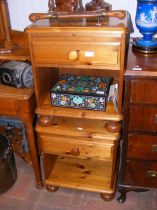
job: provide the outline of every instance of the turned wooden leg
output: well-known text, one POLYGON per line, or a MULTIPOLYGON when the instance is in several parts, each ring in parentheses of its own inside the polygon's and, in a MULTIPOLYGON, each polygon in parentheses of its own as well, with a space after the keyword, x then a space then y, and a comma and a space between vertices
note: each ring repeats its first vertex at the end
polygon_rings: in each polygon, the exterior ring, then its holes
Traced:
POLYGON ((46 185, 46 189, 50 192, 56 192, 59 188, 59 187, 51 185, 46 185))
POLYGON ((30 152, 33 166, 36 180, 36 186, 38 189, 42 189, 43 187, 42 177, 41 173, 40 162, 39 156, 37 150, 35 139, 34 132, 32 125, 29 125, 24 123, 25 127, 26 134, 28 142, 30 152))
POLYGON ((4 35, 4 40, 3 45, 5 45, 1 48, 0 49, 0 54, 5 54, 10 53, 15 50, 18 49, 17 45, 14 45, 11 35, 11 30, 10 19, 8 7, 8 3, 7 0, 1 0, 0 3, 1 12, 2 24, 2 28, 4 35))
POLYGON ((102 193, 100 194, 103 200, 106 201, 111 201, 114 197, 114 193, 112 194, 104 193, 102 193))
POLYGON ((54 11, 55 7, 55 5, 54 0, 49 0, 48 3, 49 12, 50 11, 54 11))
POLYGON ((118 202, 120 203, 124 203, 126 199, 127 194, 130 190, 128 188, 122 187, 118 187, 118 191, 120 194, 120 195, 117 199, 118 202))
POLYGON ((147 189, 143 189, 129 188, 121 187, 117 190, 120 192, 120 195, 117 199, 118 202, 120 203, 124 203, 126 199, 127 193, 131 191, 138 192, 145 192, 149 190, 147 189))

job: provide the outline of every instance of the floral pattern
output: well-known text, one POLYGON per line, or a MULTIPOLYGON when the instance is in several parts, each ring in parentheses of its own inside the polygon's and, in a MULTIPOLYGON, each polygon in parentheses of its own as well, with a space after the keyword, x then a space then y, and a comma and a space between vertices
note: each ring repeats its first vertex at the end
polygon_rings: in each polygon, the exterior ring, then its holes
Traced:
POLYGON ((66 75, 62 75, 58 82, 56 84, 51 90, 51 103, 53 106, 57 106, 68 107, 85 109, 96 110, 105 110, 106 98, 112 79, 111 77, 96 77, 84 76, 66 75))

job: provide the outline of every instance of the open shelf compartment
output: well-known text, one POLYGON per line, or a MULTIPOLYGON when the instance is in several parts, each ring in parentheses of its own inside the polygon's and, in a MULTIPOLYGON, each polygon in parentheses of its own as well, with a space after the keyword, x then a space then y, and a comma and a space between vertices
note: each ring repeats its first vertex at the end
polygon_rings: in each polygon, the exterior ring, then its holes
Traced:
POLYGON ((114 190, 114 184, 112 180, 115 177, 111 177, 116 175, 112 173, 112 163, 109 161, 104 161, 88 159, 71 158, 67 157, 48 155, 50 154, 44 154, 43 156, 44 162, 53 161, 54 163, 55 164, 51 164, 51 168, 45 170, 47 174, 44 175, 46 176, 45 183, 46 185, 59 186, 76 189, 78 189, 97 192, 104 193, 112 193, 114 190), (56 158, 55 162, 53 159, 55 159, 56 158))
POLYGON ((106 107, 106 111, 85 110, 81 109, 72 108, 56 107, 51 105, 50 102, 50 95, 48 92, 43 101, 43 103, 39 106, 37 107, 36 112, 37 114, 42 115, 49 115, 65 117, 71 117, 87 119, 91 119, 106 120, 110 120, 119 121, 123 120, 123 116, 121 113, 117 113, 112 102, 107 102, 106 107))

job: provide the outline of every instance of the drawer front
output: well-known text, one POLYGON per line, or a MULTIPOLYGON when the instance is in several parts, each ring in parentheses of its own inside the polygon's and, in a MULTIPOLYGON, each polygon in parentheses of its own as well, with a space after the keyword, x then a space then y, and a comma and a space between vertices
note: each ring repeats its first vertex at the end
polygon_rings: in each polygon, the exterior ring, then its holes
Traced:
POLYGON ((131 99, 130 97, 131 102, 147 104, 157 104, 157 94, 155 94, 157 90, 157 80, 132 80, 131 83, 131 99))
MULTIPOLYGON (((86 65, 99 66, 103 65, 104 66, 108 66, 108 68, 112 68, 119 69, 120 67, 120 44, 112 44, 100 42, 82 42, 76 41, 78 42, 70 41, 70 40, 65 42, 65 40, 55 41, 50 40, 52 41, 39 42, 41 41, 33 41, 32 47, 33 51, 33 58, 36 63, 50 64, 63 65, 61 64, 68 65, 86 65)), ((63 38, 66 39, 66 37, 63 38)))
POLYGON ((1 98, 0 103, 0 114, 3 115, 16 115, 17 111, 17 103, 16 101, 11 99, 1 98))
POLYGON ((157 162, 157 136, 143 135, 138 135, 130 134, 128 137, 128 152, 127 156, 128 158, 132 158, 142 160, 156 160, 157 162))
POLYGON ((137 106, 132 105, 130 108, 130 113, 129 128, 130 130, 139 131, 149 131, 156 132, 157 130, 157 106, 137 106))
POLYGON ((157 162, 144 161, 140 161, 128 160, 127 163, 126 169, 125 173, 124 184, 129 185, 135 186, 138 187, 138 186, 143 187, 157 188, 157 162))
POLYGON ((107 145, 94 142, 85 139, 79 140, 81 139, 77 140, 72 138, 63 138, 51 136, 43 135, 39 135, 38 137, 40 150, 45 153, 52 154, 65 155, 70 156, 74 156, 84 158, 92 158, 106 160, 112 160, 113 158, 113 154, 115 154, 116 150, 116 145, 110 144, 112 145, 107 144, 107 145))

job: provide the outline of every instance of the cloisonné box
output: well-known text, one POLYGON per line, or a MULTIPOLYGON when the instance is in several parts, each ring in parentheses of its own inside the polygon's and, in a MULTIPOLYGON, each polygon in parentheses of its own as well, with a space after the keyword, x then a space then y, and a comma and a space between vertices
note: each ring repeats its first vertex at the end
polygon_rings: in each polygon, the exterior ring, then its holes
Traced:
POLYGON ((52 87, 51 92, 51 104, 54 106, 68 107, 75 108, 94 110, 105 110, 106 103, 106 99, 108 94, 109 89, 112 79, 111 77, 100 77, 84 76, 66 75, 62 75, 57 83, 52 87))

